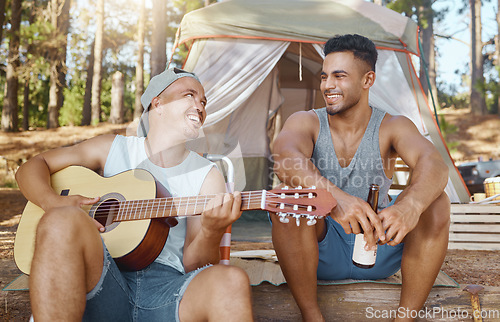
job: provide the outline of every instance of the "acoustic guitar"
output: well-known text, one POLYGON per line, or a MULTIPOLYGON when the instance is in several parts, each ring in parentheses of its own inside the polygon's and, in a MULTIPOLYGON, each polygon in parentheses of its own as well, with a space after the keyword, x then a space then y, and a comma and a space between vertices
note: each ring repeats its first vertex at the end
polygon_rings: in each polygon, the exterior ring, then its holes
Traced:
MULTIPOLYGON (((51 187, 61 195, 102 196, 97 204, 82 207, 88 214, 105 226, 106 230, 101 235, 108 250, 120 268, 128 270, 140 270, 153 262, 162 250, 168 236, 169 229, 168 218, 198 215, 203 212, 208 202, 214 195, 183 197, 156 198, 156 185, 153 176, 145 170, 139 169, 130 170, 111 177, 105 178, 86 168, 78 166, 70 166, 51 175, 51 187)), ((299 224, 300 218, 306 217, 308 225, 314 224, 316 220, 329 214, 336 202, 329 192, 323 189, 289 189, 285 188, 281 189, 242 192, 242 201, 241 210, 266 210, 279 216, 281 221, 287 222, 291 216, 299 224)), ((29 274, 34 250, 34 244, 37 225, 44 212, 41 208, 28 201, 23 213, 17 231, 14 247, 14 257, 16 265, 24 274, 29 274)))

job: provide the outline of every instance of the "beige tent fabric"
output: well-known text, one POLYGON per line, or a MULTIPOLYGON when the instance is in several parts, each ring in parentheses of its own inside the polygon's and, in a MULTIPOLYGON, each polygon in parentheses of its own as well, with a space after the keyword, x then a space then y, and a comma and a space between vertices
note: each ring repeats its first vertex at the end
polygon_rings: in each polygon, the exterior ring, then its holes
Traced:
POLYGON ((182 20, 176 44, 186 43, 191 49, 184 67, 198 74, 207 91, 208 102, 207 109, 208 116, 205 130, 207 143, 200 152, 224 154, 239 145, 241 153, 240 159, 234 161, 245 163, 243 176, 247 186, 256 189, 269 188, 272 182, 271 165, 273 160, 271 150, 273 140, 288 116, 295 111, 322 107, 324 102, 319 91, 319 74, 322 66, 321 45, 335 34, 358 33, 372 39, 377 46, 380 58, 377 64, 377 78, 370 94, 370 104, 395 115, 403 115, 411 119, 421 133, 437 147, 449 167, 449 182, 446 191, 452 202, 469 202, 469 194, 450 156, 420 84, 413 61, 417 59, 417 26, 412 20, 386 8, 361 0, 342 1, 338 0, 228 0, 188 13, 182 20), (262 167, 247 167, 246 162, 250 159, 262 167))
POLYGON ((201 10, 197 10, 186 14, 181 23, 179 41, 181 43, 198 38, 225 37, 256 38, 304 41, 322 43, 332 36, 333 32, 340 34, 356 32, 368 36, 379 46, 411 51, 415 54, 419 53, 416 35, 417 25, 412 21, 395 12, 363 0, 289 0, 232 0, 214 4, 201 10))

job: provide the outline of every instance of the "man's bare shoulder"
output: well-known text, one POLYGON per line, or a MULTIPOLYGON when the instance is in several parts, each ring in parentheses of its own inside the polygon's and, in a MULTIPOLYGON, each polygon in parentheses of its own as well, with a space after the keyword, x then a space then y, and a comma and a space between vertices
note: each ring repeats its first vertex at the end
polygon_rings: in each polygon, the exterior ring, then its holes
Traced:
POLYGON ((415 129, 416 131, 416 127, 414 124, 410 119, 405 116, 401 115, 393 115, 386 113, 386 114, 381 124, 382 129, 386 131, 393 132, 397 132, 403 130, 410 130, 415 129))
POLYGON ((302 131, 313 130, 318 128, 319 121, 317 115, 313 110, 307 111, 299 111, 294 113, 287 118, 284 128, 294 128, 302 130, 302 131))

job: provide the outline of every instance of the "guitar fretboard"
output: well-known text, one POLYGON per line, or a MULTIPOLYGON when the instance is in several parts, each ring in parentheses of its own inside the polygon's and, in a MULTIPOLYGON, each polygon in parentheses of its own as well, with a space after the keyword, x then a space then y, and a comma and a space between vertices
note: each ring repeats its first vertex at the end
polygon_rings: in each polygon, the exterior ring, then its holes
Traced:
MULTIPOLYGON (((202 196, 162 198, 124 201, 119 202, 119 208, 113 221, 124 221, 148 219, 198 215, 204 212, 209 201, 215 197, 215 195, 206 195, 202 196)), ((266 201, 267 191, 263 190, 259 191, 249 191, 241 193, 242 199, 241 211, 250 210, 263 209, 266 201)))

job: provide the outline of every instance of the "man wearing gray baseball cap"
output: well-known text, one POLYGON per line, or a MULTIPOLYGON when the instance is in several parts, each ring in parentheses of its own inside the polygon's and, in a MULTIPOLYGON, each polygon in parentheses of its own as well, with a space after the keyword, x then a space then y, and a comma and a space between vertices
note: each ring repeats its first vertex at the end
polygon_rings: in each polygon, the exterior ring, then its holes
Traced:
POLYGON ((252 320, 251 292, 248 275, 237 267, 218 265, 220 257, 219 245, 226 228, 241 216, 241 193, 232 194, 225 193, 225 183, 222 175, 212 163, 186 148, 185 142, 197 137, 206 116, 206 100, 203 86, 194 74, 174 67, 152 78, 141 100, 144 110, 138 129, 138 136, 105 135, 93 138, 75 145, 45 152, 36 156, 21 166, 16 175, 19 187, 28 200, 43 209, 44 213, 38 225, 35 240, 35 247, 30 274, 30 288, 31 306, 35 321, 55 320, 150 321, 177 321, 188 320, 201 321, 252 320), (135 201, 126 204, 127 209, 117 209, 118 213, 125 210, 128 218, 136 218, 135 205, 147 205, 146 210, 136 216, 139 220, 143 214, 155 214, 158 218, 147 223, 146 236, 137 235, 137 229, 131 228, 121 232, 122 223, 105 223, 92 218, 81 206, 105 205, 106 196, 112 195, 113 200, 124 198, 134 199, 133 194, 137 189, 138 181, 112 181, 114 176, 133 169, 143 169, 151 173, 156 182, 156 198, 170 197, 170 208, 155 199, 135 201), (104 197, 93 196, 94 192, 78 194, 70 190, 68 195, 59 195, 50 187, 51 175, 72 165, 83 166, 110 178, 105 181, 116 183, 104 197), (209 195, 215 196, 204 206, 201 216, 189 216, 186 205, 174 203, 178 197, 209 195), (185 216, 178 216, 175 224, 160 218, 176 212, 179 207, 186 209, 185 216), (124 252, 125 246, 136 240, 138 245, 132 244, 130 253, 124 252))
POLYGON ((188 72, 178 68, 173 67, 168 69, 161 73, 151 78, 150 83, 141 97, 141 103, 144 109, 143 113, 140 119, 138 128, 137 129, 137 136, 142 137, 148 136, 147 135, 149 128, 148 112, 152 102, 153 98, 157 97, 171 84, 177 80, 183 77, 191 77, 195 79, 201 83, 198 78, 194 73, 188 72))

